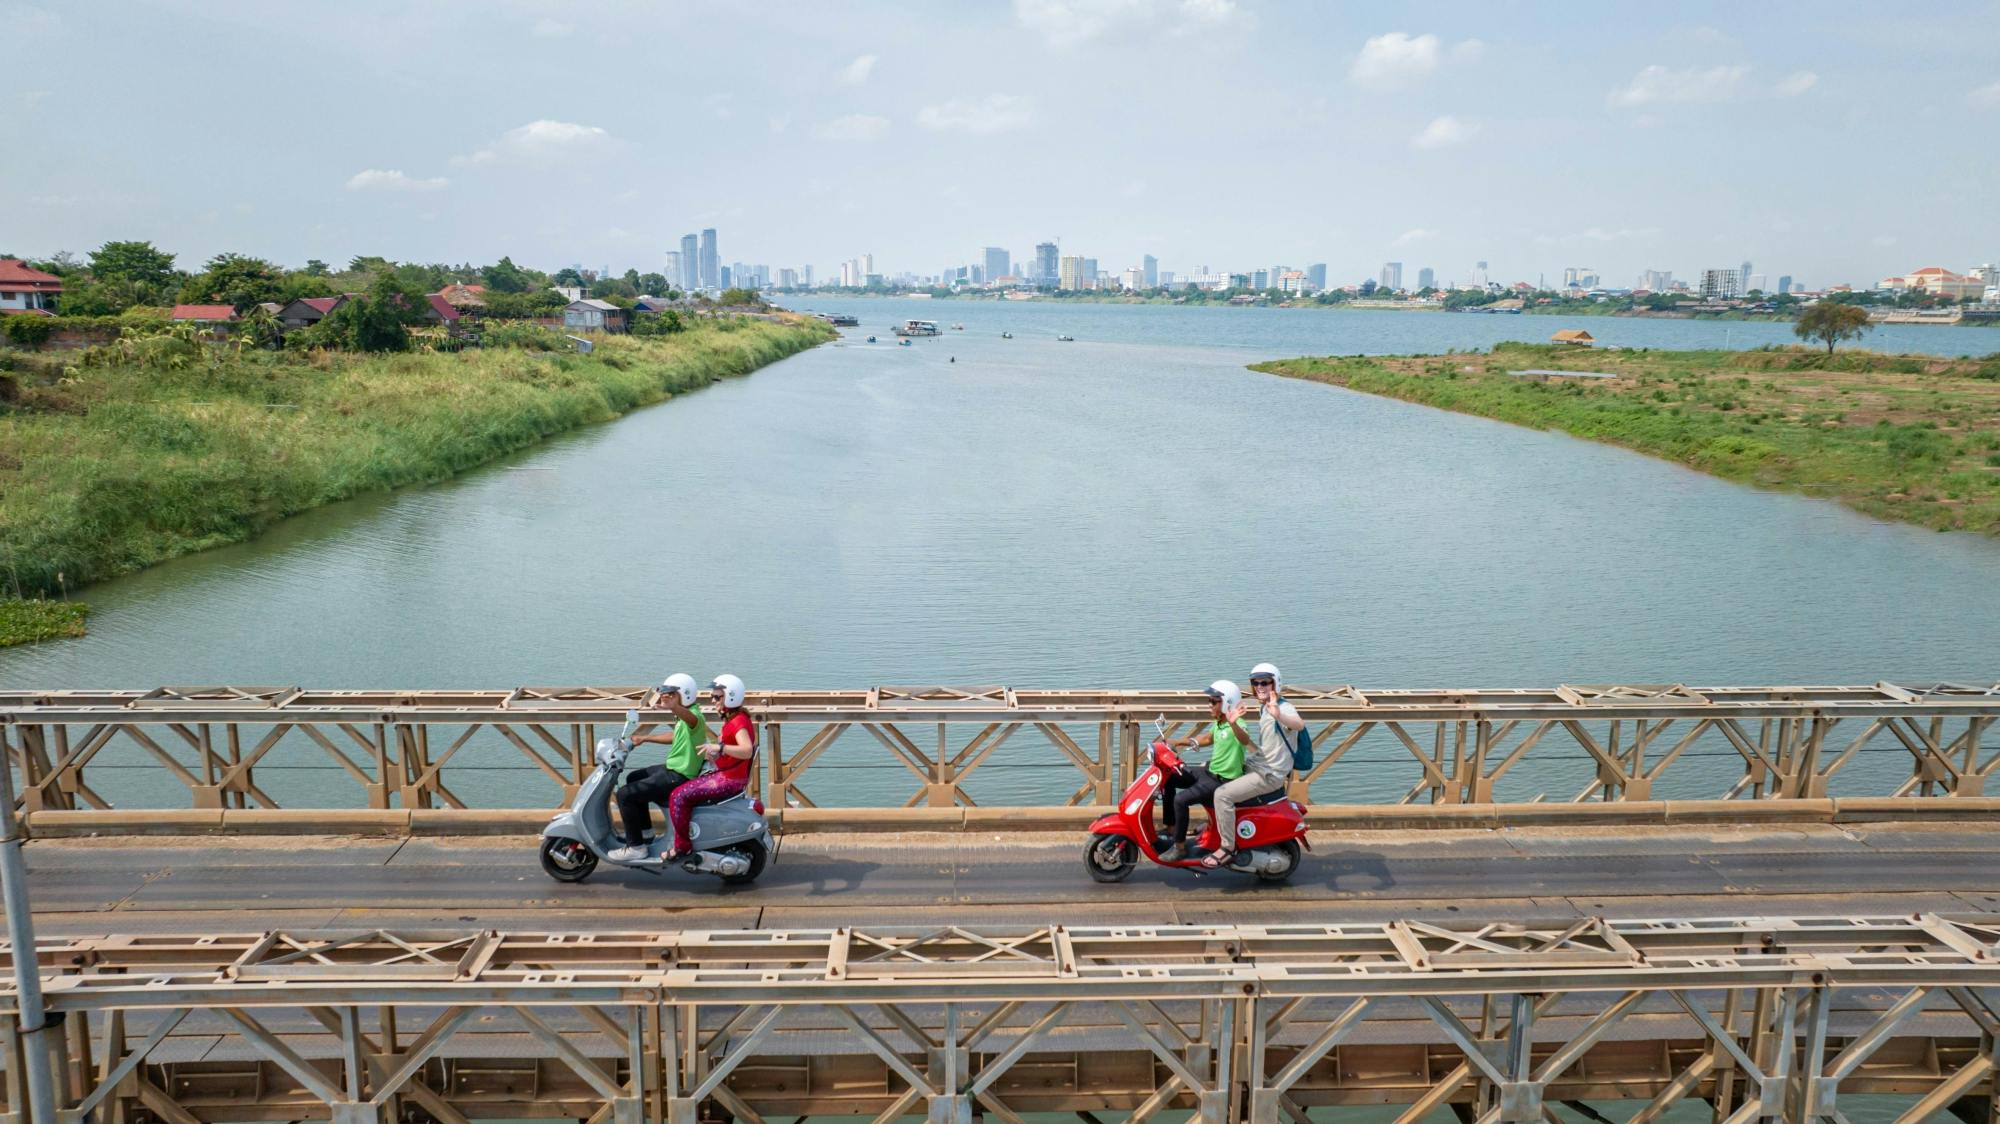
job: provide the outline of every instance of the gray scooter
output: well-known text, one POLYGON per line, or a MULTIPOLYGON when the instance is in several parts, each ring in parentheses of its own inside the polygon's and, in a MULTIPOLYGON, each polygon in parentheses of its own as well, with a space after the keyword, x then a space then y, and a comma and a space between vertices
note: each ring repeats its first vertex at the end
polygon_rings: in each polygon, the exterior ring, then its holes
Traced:
MULTIPOLYGON (((596 768, 581 786, 570 809, 555 816, 543 831, 539 857, 544 871, 560 882, 580 882, 592 873, 600 860, 657 874, 666 870, 665 856, 672 842, 669 832, 648 845, 647 858, 617 864, 607 854, 624 843, 613 830, 609 801, 623 771, 639 719, 636 711, 629 711, 619 736, 598 739, 595 749, 596 768)), ((691 821, 690 838, 696 850, 677 863, 683 871, 716 875, 727 885, 752 883, 765 866, 771 850, 771 838, 761 804, 746 793, 721 801, 696 807, 691 821)))

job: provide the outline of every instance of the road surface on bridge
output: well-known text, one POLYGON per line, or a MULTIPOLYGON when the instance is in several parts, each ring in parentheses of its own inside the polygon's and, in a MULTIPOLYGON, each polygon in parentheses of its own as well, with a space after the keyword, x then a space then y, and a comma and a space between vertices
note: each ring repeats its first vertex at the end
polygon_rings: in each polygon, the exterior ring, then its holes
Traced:
POLYGON ((812 835, 791 838, 755 886, 727 887, 707 876, 647 874, 604 866, 582 884, 558 884, 539 869, 534 838, 262 838, 238 836, 35 841, 25 851, 38 927, 45 934, 248 931, 270 928, 398 927, 554 929, 773 928, 952 923, 968 925, 1333 922, 1400 918, 1550 920, 1583 915, 1634 918, 1800 914, 2000 913, 2000 829, 1956 823, 1735 829, 1605 828, 1315 833, 1313 850, 1291 883, 1271 886, 1239 874, 1200 875, 1142 865, 1125 884, 1097 885, 1082 868, 1080 835, 812 835))

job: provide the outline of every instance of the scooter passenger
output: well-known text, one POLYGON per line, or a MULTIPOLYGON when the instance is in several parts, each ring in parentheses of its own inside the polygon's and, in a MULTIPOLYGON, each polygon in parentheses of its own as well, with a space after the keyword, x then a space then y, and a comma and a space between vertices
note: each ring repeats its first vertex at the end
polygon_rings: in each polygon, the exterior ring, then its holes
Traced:
POLYGON ((701 744, 699 753, 715 768, 673 790, 668 802, 668 816, 673 836, 673 849, 668 862, 693 852, 689 830, 693 813, 698 805, 718 802, 740 794, 747 787, 756 743, 755 723, 744 707, 746 686, 736 675, 718 675, 711 684, 711 698, 723 723, 719 740, 701 744))
MULTIPOLYGON (((1245 710, 1240 689, 1233 681, 1217 680, 1206 689, 1213 724, 1194 736, 1175 739, 1174 747, 1213 746, 1208 763, 1188 776, 1167 776, 1163 785, 1163 806, 1170 809, 1170 824, 1161 858, 1167 862, 1187 858, 1185 842, 1193 806, 1208 804, 1222 787, 1244 775, 1245 747, 1253 742, 1241 722, 1245 710)), ((1222 840, 1227 854, 1233 854, 1233 835, 1222 840)), ((1204 860, 1205 867, 1221 865, 1204 860)))
POLYGON ((671 793, 700 774, 703 759, 699 748, 712 737, 704 716, 696 709, 697 687, 692 675, 677 673, 667 677, 648 702, 648 710, 664 707, 674 713, 675 721, 671 732, 637 735, 631 738, 634 747, 646 743, 670 745, 664 765, 648 766, 631 773, 615 794, 627 845, 608 852, 606 857, 615 862, 631 862, 647 859, 653 803, 669 809, 671 793))
POLYGON ((1232 860, 1236 845, 1236 811, 1239 804, 1282 789, 1293 769, 1292 739, 1305 723, 1293 706, 1281 699, 1279 670, 1271 663, 1260 663, 1251 670, 1249 682, 1259 705, 1258 736, 1244 772, 1218 789, 1214 796, 1214 814, 1221 846, 1204 860, 1204 866, 1216 868, 1232 860))

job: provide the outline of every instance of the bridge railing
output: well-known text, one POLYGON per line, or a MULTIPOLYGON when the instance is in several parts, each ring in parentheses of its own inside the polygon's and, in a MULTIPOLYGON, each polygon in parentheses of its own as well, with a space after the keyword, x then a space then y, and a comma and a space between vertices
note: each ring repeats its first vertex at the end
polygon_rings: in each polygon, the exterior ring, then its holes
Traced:
MULTIPOLYGON (((1287 689, 1314 733, 1316 763, 1293 780, 1293 793, 1310 801, 1348 805, 1493 805, 1715 799, 1746 801, 1862 796, 1961 798, 1986 796, 2000 763, 1984 732, 2000 714, 2000 687, 1876 685, 1822 687, 1561 686, 1548 690, 1371 691, 1345 687, 1287 689)), ((569 800, 592 769, 592 746, 647 697, 640 687, 522 688, 509 691, 353 691, 220 687, 142 691, 0 691, 0 743, 25 810, 198 809, 510 809, 555 807, 569 800)), ((1141 767, 1158 718, 1171 733, 1191 732, 1208 717, 1199 692, 1026 690, 1000 687, 755 692, 748 701, 761 729, 756 792, 779 809, 1108 806, 1141 767)), ((648 729, 671 720, 663 711, 643 712, 648 729)))
MULTIPOLYGON (((1899 1096, 1900 1120, 1992 1119, 1999 1062, 2000 930, 1928 914, 1898 917, 1457 923, 969 929, 640 932, 292 932, 42 940, 35 949, 50 1010, 60 1013, 56 1119, 233 1120, 578 1119, 696 1124, 711 1106, 739 1117, 834 1115, 965 1120, 978 1110, 1009 1121, 1031 1112, 1190 1112, 1200 1122, 1302 1120, 1311 1106, 1400 1104, 1413 1120, 1447 1104, 1478 1121, 1545 1121, 1556 1105, 1621 1099, 1647 1121, 1700 1099, 1727 1120, 1838 1120, 1856 1095, 1899 1096)), ((0 1107, 26 1120, 10 990, 0 984, 0 1107)))

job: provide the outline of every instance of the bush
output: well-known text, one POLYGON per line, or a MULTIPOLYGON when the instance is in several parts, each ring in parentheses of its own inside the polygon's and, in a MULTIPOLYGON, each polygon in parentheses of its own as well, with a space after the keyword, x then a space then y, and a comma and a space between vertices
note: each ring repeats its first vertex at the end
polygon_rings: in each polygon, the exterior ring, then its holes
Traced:
POLYGON ((88 611, 85 605, 73 602, 34 599, 30 600, 0 600, 0 648, 55 638, 81 637, 85 634, 84 621, 88 611))
POLYGON ((482 332, 482 343, 489 347, 513 348, 530 351, 545 352, 565 350, 573 346, 559 331, 536 324, 515 322, 488 323, 482 332))
POLYGON ((25 347, 40 347, 53 337, 58 327, 56 318, 30 315, 10 315, 0 318, 0 331, 10 343, 25 347))

